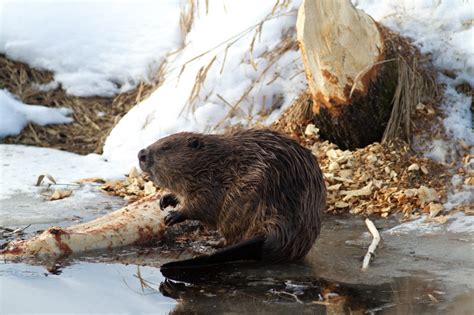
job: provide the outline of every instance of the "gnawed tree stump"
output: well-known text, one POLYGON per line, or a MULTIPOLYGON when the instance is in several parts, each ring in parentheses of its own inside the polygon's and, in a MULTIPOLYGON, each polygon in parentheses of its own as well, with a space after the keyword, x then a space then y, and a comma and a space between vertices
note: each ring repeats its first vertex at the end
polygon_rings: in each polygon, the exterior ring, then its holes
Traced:
POLYGON ((165 231, 166 227, 162 221, 166 213, 159 208, 159 195, 153 195, 142 199, 121 209, 98 218, 92 221, 64 228, 52 227, 46 230, 41 234, 26 240, 11 241, 6 248, 0 251, 0 259, 8 260, 31 257, 37 257, 60 258, 89 251, 115 248, 133 244, 142 244, 161 237, 165 231))
POLYGON ((311 118, 319 129, 321 137, 335 143, 343 149, 362 147, 377 141, 390 140, 399 135, 408 140, 410 136, 410 113, 419 102, 426 98, 434 98, 436 94, 436 86, 433 73, 423 69, 419 60, 421 56, 418 50, 412 47, 407 40, 378 24, 368 15, 354 7, 350 0, 309 0, 303 2, 298 13, 297 32, 311 97, 307 106, 311 106, 311 118))

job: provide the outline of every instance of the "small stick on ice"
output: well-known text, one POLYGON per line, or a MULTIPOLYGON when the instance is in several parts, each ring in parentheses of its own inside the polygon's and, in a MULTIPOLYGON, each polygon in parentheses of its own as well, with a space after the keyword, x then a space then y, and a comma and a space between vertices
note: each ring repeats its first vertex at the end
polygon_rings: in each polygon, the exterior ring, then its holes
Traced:
POLYGON ((376 249, 381 238, 379 233, 377 229, 373 223, 370 219, 366 218, 365 222, 369 230, 373 237, 373 239, 364 258, 362 267, 362 271, 366 271, 368 268, 371 257, 373 256, 376 249))

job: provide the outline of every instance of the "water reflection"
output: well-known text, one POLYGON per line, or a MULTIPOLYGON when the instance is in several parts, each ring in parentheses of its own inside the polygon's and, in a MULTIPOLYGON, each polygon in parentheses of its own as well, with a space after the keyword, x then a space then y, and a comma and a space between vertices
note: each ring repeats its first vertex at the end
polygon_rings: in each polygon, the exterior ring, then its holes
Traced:
POLYGON ((374 285, 366 285, 334 282, 330 280, 310 276, 310 267, 304 264, 266 265, 246 263, 238 263, 197 269, 185 272, 167 273, 168 279, 160 284, 160 291, 166 296, 171 297, 179 301, 172 314, 193 313, 206 313, 210 311, 218 313, 255 313, 288 314, 294 312, 305 314, 364 314, 371 313, 394 314, 432 314, 443 298, 438 282, 424 279, 420 277, 403 277, 390 279, 385 283, 374 285))
POLYGON ((123 313, 135 314, 140 313, 168 313, 173 309, 176 303, 173 299, 161 295, 158 290, 158 284, 164 280, 157 268, 130 266, 119 264, 96 264, 84 263, 74 264, 61 270, 60 274, 49 273, 44 267, 9 263, 0 265, 0 314, 31 313, 59 314, 70 313, 108 313, 112 314, 123 313), (144 279, 149 279, 156 283, 156 290, 142 287, 136 276, 138 270, 144 279))

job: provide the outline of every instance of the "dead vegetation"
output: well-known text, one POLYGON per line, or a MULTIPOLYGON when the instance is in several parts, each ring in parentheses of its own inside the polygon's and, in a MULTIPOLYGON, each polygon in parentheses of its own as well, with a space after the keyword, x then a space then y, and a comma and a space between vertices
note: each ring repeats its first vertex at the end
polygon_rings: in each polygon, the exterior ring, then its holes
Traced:
POLYGON ((137 88, 112 98, 100 97, 77 97, 69 95, 60 87, 43 92, 38 86, 53 82, 53 73, 47 71, 34 69, 23 63, 8 59, 4 55, 0 55, 0 89, 6 89, 21 99, 25 104, 40 105, 51 107, 65 107, 70 108, 74 111, 72 115, 74 122, 70 124, 39 126, 30 123, 18 136, 11 136, 3 139, 3 143, 32 145, 55 148, 82 154, 94 152, 101 153, 104 142, 111 130, 124 115, 136 104, 148 96, 160 82, 158 74, 156 80, 149 83, 140 83, 137 88))
POLYGON ((393 47, 398 65, 398 78, 394 96, 392 101, 393 107, 388 123, 382 138, 383 143, 392 141, 400 137, 407 142, 410 142, 412 137, 412 115, 414 114, 416 106, 421 103, 435 103, 440 101, 440 95, 439 87, 435 80, 436 74, 428 57, 424 55, 405 38, 398 34, 384 27, 379 26, 383 31, 386 41, 393 47))
MULTIPOLYGON (((460 159, 450 164, 439 163, 416 154, 406 142, 398 140, 383 144, 377 143, 355 150, 341 150, 334 144, 320 139, 317 128, 305 119, 304 108, 311 108, 309 95, 303 95, 295 102, 301 105, 295 104, 274 124, 273 128, 288 134, 310 149, 317 156, 324 174, 328 191, 327 212, 335 214, 349 212, 353 214, 386 216, 396 213, 401 213, 405 219, 412 219, 424 214, 429 214, 429 220, 443 222, 448 218, 442 204, 447 201, 447 194, 474 182, 474 172, 469 165, 474 161, 474 156, 467 150, 460 152, 460 159), (450 179, 456 174, 461 178, 460 183, 454 186, 450 179)), ((414 132, 428 133, 433 129, 444 130, 438 125, 436 106, 420 103, 416 108, 413 123, 417 126, 421 125, 425 128, 414 128, 414 132)), ((465 204, 450 210, 449 215, 459 210, 472 215, 473 205, 465 204)))

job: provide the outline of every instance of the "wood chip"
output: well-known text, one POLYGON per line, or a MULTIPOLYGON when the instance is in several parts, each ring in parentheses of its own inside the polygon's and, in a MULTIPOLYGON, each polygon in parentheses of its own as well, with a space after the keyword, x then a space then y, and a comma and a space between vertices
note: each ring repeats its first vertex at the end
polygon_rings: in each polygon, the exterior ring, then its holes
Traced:
POLYGON ((433 201, 439 201, 439 198, 437 193, 435 189, 429 188, 423 185, 418 189, 418 194, 419 201, 421 205, 422 206, 433 201))
POLYGON ((442 205, 438 203, 431 202, 430 204, 429 202, 429 216, 433 218, 434 217, 436 217, 439 213, 443 211, 444 209, 443 205, 442 205))
POLYGON ((408 171, 413 172, 413 171, 417 171, 421 168, 420 167, 418 164, 414 163, 412 164, 408 167, 408 171))
POLYGON ((341 209, 341 208, 345 208, 349 206, 350 205, 346 202, 342 201, 338 201, 335 203, 335 207, 341 209))
POLYGON ((345 196, 342 201, 346 201, 354 197, 363 196, 367 196, 372 194, 372 182, 369 183, 369 184, 364 187, 360 189, 348 191, 341 191, 340 193, 345 196))
POLYGON ((72 194, 72 190, 55 190, 54 192, 49 198, 50 201, 62 199, 68 197, 72 194))
POLYGON ((317 136, 319 133, 319 129, 313 124, 308 124, 305 130, 305 135, 310 136, 317 136))
POLYGON ((154 194, 157 192, 157 189, 153 183, 154 182, 149 181, 144 184, 144 189, 145 195, 149 195, 154 194))
POLYGON ((333 161, 329 164, 328 169, 328 170, 332 172, 340 169, 340 167, 339 163, 338 163, 334 161, 333 161))
POLYGON ((426 167, 422 165, 421 167, 420 167, 423 174, 428 175, 429 173, 428 169, 426 167))

